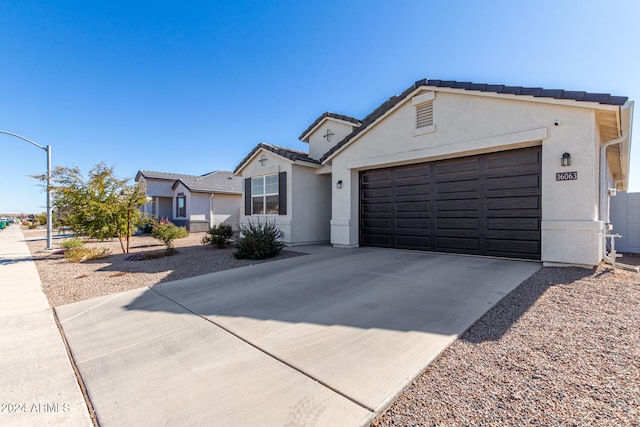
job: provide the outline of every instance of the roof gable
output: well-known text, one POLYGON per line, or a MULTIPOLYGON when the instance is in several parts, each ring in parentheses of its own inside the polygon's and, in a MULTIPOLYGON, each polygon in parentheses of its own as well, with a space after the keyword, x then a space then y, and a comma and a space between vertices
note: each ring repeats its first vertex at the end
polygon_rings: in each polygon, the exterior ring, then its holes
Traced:
POLYGON ((330 112, 325 112, 319 117, 300 135, 299 140, 304 142, 308 142, 308 139, 311 133, 325 121, 329 119, 332 119, 348 123, 356 127, 361 125, 363 123, 361 121, 355 118, 349 116, 337 114, 330 112))
POLYGON ((369 128, 383 116, 419 89, 437 88, 458 89, 466 91, 472 91, 521 96, 532 96, 538 98, 550 98, 560 100, 568 100, 580 102, 588 102, 614 106, 622 106, 627 102, 628 97, 599 93, 593 93, 578 91, 567 91, 559 89, 549 89, 500 85, 493 85, 481 83, 463 82, 427 79, 423 79, 416 82, 399 95, 394 95, 384 102, 371 113, 363 119, 362 124, 334 146, 319 159, 322 164, 344 147, 351 141, 369 128))
POLYGON ((308 154, 301 151, 275 145, 263 143, 260 143, 246 156, 234 170, 233 173, 236 174, 261 150, 266 150, 292 162, 301 161, 314 164, 321 164, 318 160, 311 158, 308 154))

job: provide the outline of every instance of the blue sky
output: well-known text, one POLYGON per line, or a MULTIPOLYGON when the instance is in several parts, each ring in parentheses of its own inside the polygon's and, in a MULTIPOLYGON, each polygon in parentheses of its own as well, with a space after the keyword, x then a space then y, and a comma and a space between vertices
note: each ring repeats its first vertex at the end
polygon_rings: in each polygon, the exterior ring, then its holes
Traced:
MULTIPOLYGON (((0 130, 20 134, 42 145, 52 145, 53 165, 78 166, 85 172, 101 161, 114 166, 118 177, 134 177, 139 169, 195 174, 221 169, 232 170, 259 141, 307 150, 297 138, 324 110, 363 118, 387 98, 402 91, 418 79, 428 78, 604 92, 640 100, 640 1, 615 1, 407 1, 186 1, 0 1, 0 130)), ((28 175, 46 171, 46 153, 16 138, 0 134, 0 213, 44 212, 45 195, 28 175)), ((640 142, 632 141, 631 191, 640 191, 640 142)))

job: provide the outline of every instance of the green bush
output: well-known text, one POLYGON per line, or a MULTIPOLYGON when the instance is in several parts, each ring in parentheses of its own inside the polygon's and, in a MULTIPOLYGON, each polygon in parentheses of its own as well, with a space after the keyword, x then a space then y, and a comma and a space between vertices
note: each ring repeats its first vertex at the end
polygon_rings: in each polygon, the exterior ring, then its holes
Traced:
POLYGON ((71 262, 82 262, 95 259, 104 258, 110 255, 111 253, 110 249, 106 248, 99 248, 95 247, 91 248, 81 246, 79 247, 73 247, 67 250, 63 256, 71 262))
POLYGON ((46 225, 47 216, 46 213, 43 212, 43 213, 35 215, 35 221, 41 225, 46 225))
POLYGON ((153 217, 147 216, 143 217, 142 216, 138 224, 138 227, 142 233, 152 233, 153 228, 156 222, 153 217))
POLYGON ((167 221, 161 221, 154 226, 152 232, 152 237, 163 242, 169 252, 174 250, 173 245, 173 240, 180 238, 184 238, 189 236, 189 233, 185 227, 179 227, 174 224, 167 221))
POLYGON ((61 247, 68 250, 69 249, 77 247, 80 247, 84 245, 84 242, 76 238, 71 238, 66 240, 61 243, 60 244, 61 247))
POLYGON ((281 232, 275 226, 275 222, 271 223, 267 222, 263 224, 259 222, 255 225, 249 221, 248 225, 240 225, 241 236, 234 245, 237 250, 233 255, 239 259, 257 259, 257 260, 269 258, 277 255, 285 245, 277 239, 281 232))
POLYGON ((29 224, 28 227, 28 229, 33 229, 37 228, 38 225, 36 224, 29 224))
POLYGON ((218 248, 222 249, 228 247, 232 242, 233 231, 231 225, 225 224, 221 224, 219 225, 215 225, 207 231, 208 235, 202 238, 202 245, 214 245, 218 248))

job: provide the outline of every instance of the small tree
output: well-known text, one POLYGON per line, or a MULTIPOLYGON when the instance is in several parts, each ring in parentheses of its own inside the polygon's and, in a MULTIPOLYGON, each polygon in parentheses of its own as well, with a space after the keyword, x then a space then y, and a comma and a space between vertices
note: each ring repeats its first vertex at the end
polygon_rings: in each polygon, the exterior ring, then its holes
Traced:
MULTIPOLYGON (((65 217, 65 223, 74 233, 101 240, 108 239, 118 236, 123 253, 129 253, 129 239, 135 230, 135 226, 141 213, 138 208, 147 202, 144 187, 139 184, 130 184, 128 179, 119 179, 114 176, 113 167, 108 167, 104 163, 100 163, 91 169, 85 181, 78 167, 64 167, 58 166, 52 171, 51 186, 54 195, 53 203, 59 215, 65 217)), ((46 175, 35 175, 34 177, 46 184, 46 175)))
POLYGON ((171 253, 175 251, 173 244, 173 240, 180 238, 188 237, 189 233, 185 227, 179 227, 174 224, 164 220, 154 225, 152 232, 152 237, 161 241, 165 244, 167 253, 171 253))

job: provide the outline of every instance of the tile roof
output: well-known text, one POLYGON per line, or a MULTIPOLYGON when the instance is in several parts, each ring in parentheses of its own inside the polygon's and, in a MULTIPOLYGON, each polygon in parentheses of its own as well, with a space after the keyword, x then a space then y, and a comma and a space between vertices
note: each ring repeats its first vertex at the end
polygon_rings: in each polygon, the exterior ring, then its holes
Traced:
POLYGON ((320 158, 320 162, 324 162, 327 158, 337 151, 388 111, 421 86, 461 89, 472 91, 489 92, 512 95, 542 97, 547 98, 571 100, 583 102, 596 102, 601 104, 621 106, 627 101, 628 97, 599 93, 593 93, 578 91, 567 91, 559 89, 549 89, 477 83, 427 79, 423 79, 416 82, 399 95, 392 96, 362 120, 362 125, 354 129, 354 131, 334 146, 320 158))
POLYGON ((176 180, 174 187, 180 182, 191 191, 197 192, 220 193, 233 193, 242 194, 242 183, 241 179, 237 177, 230 171, 215 171, 213 172, 199 176, 186 176, 176 180))
POLYGON ((259 149, 264 149, 287 159, 294 161, 303 161, 311 163, 320 164, 318 160, 312 158, 306 153, 301 151, 279 146, 265 143, 260 143, 244 158, 234 170, 233 173, 236 173, 259 149))
POLYGON ((451 81, 427 79, 423 79, 414 83, 414 87, 425 86, 443 87, 450 88, 479 91, 484 92, 492 92, 504 94, 521 95, 527 95, 537 97, 541 97, 572 100, 586 102, 596 102, 602 104, 622 106, 628 99, 628 97, 620 96, 614 96, 604 93, 591 93, 583 91, 568 91, 560 89, 546 89, 538 87, 506 86, 507 85, 451 81))
POLYGON ((325 112, 319 117, 300 135, 299 140, 301 140, 314 128, 321 122, 326 118, 332 118, 349 122, 353 123, 358 126, 363 122, 355 118, 349 116, 337 114, 330 112, 325 112))

